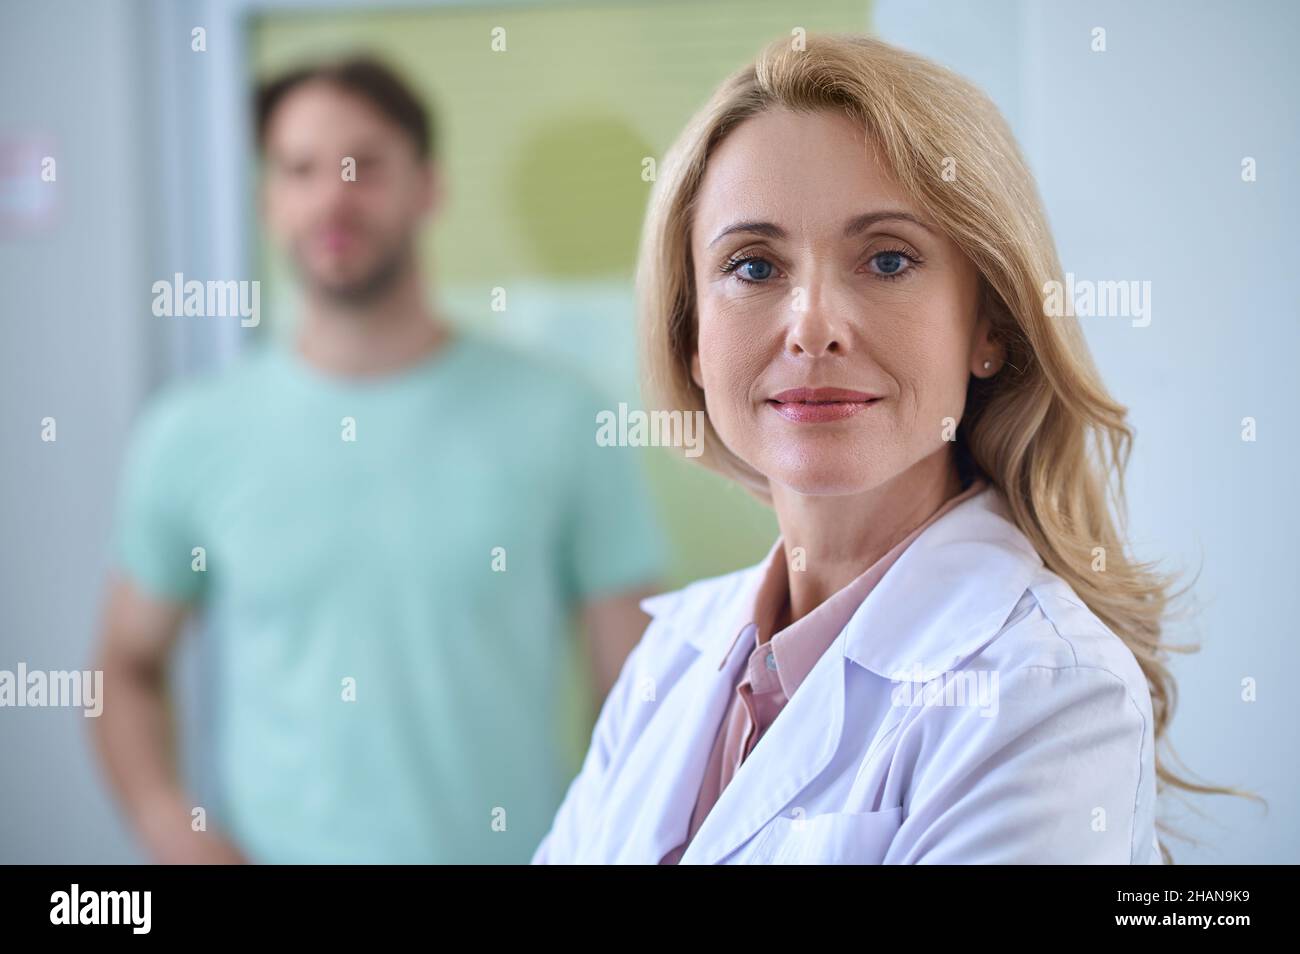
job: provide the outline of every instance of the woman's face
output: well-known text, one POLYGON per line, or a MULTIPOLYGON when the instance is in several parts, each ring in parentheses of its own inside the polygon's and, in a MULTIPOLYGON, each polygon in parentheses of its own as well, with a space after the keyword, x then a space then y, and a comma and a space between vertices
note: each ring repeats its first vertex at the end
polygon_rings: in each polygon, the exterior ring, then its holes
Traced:
POLYGON ((880 166, 865 143, 864 132, 845 116, 834 112, 799 113, 781 109, 763 112, 737 126, 711 156, 699 193, 690 236, 697 293, 698 337, 691 375, 704 390, 710 421, 730 449, 771 481, 803 494, 823 495, 867 492, 945 447, 945 419, 961 420, 969 375, 988 358, 995 373, 1002 353, 988 339, 987 319, 977 319, 978 272, 957 246, 931 226, 880 166))

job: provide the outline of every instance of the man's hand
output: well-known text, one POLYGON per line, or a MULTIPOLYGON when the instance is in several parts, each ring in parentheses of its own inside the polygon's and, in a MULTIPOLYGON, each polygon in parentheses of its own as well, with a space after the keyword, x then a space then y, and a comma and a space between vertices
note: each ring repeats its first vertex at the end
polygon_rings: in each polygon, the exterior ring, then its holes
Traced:
POLYGON ((195 831, 192 827, 192 810, 177 796, 166 800, 138 819, 137 825, 152 861, 161 864, 249 864, 249 860, 230 839, 223 834, 211 831, 195 831))
POLYGON ((590 660, 597 709, 613 686, 628 656, 639 640, 650 622, 650 617, 639 608, 640 600, 661 591, 659 587, 649 585, 644 587, 589 602, 582 607, 582 622, 590 660))
POLYGON ((193 831, 192 807, 180 784, 174 754, 174 728, 165 678, 168 659, 190 609, 186 606, 151 597, 127 580, 118 578, 110 586, 96 668, 104 672, 106 703, 102 714, 91 727, 111 784, 153 860, 160 863, 195 864, 247 863, 248 859, 228 837, 212 831, 193 831))

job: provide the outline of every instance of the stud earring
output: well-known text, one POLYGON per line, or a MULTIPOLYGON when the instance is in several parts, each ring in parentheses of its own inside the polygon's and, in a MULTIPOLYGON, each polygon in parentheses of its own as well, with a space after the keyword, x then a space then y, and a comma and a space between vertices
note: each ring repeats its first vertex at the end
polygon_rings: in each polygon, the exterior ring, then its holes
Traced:
POLYGON ((983 369, 988 371, 991 367, 991 361, 985 360, 983 363, 983 369))

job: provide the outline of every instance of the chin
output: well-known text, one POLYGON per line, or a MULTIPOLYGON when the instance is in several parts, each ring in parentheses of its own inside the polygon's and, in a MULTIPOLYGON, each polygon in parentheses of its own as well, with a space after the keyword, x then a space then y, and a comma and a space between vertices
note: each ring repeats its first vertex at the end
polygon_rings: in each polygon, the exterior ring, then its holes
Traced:
POLYGON ((328 273, 318 273, 315 277, 313 284, 320 292, 334 299, 361 302, 371 299, 377 290, 382 287, 373 274, 365 272, 345 273, 335 271, 328 273))
POLYGON ((317 265, 311 269, 310 273, 314 281, 323 288, 347 289, 359 283, 367 277, 369 270, 363 263, 355 262, 342 262, 317 265))
POLYGON ((798 494, 809 496, 838 496, 860 494, 881 483, 884 478, 875 467, 864 463, 862 457, 856 457, 839 450, 831 453, 821 453, 814 457, 795 455, 784 455, 764 470, 771 482, 781 485, 798 494))

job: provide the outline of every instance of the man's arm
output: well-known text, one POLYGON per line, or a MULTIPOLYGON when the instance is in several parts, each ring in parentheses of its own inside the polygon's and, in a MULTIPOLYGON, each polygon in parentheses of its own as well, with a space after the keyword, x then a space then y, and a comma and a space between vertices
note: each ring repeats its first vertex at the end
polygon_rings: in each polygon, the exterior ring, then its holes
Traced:
POLYGON ((591 666, 597 708, 613 686, 628 656, 639 640, 650 622, 650 617, 639 608, 640 600, 661 591, 658 587, 648 586, 587 601, 582 608, 582 624, 591 666))
POLYGON ((155 599, 124 578, 116 578, 109 585, 95 667, 104 672, 105 702, 102 714, 92 721, 93 738, 107 771, 111 785, 154 861, 165 863, 239 863, 247 860, 226 837, 211 831, 191 830, 193 801, 184 790, 175 762, 174 725, 166 683, 167 664, 190 609, 187 604, 155 599))

